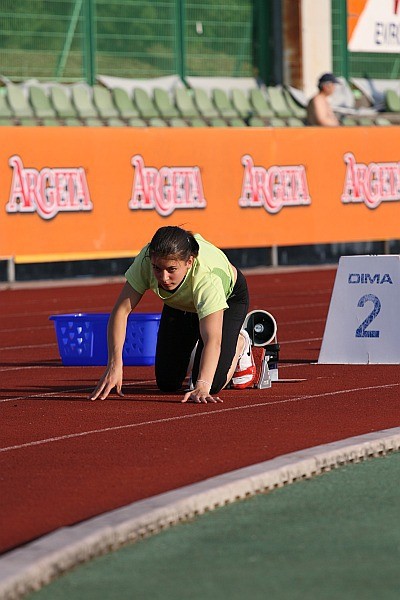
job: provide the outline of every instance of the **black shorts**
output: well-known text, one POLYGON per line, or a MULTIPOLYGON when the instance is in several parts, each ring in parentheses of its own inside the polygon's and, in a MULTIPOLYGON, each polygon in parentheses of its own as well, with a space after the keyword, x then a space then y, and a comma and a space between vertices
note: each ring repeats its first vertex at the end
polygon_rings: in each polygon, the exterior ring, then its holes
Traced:
MULTIPOLYGON (((155 365, 155 371, 157 384, 160 390, 167 392, 174 392, 180 390, 186 377, 191 354, 197 342, 198 344, 192 370, 192 381, 196 382, 198 374, 203 343, 200 337, 199 322, 197 313, 184 312, 164 305, 160 322, 157 343, 155 365)), ((247 283, 243 274, 238 269, 237 279, 231 295, 227 301, 228 307, 224 312, 221 351, 215 375, 210 390, 212 394, 218 393, 227 383, 227 375, 232 363, 235 354, 238 337, 249 308, 249 297, 247 283)))

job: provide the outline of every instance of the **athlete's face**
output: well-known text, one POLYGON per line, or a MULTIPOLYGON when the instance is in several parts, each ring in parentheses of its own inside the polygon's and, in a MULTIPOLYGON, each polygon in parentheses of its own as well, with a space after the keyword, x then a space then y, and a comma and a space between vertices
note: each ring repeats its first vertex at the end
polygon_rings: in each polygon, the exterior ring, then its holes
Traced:
POLYGON ((187 262, 170 258, 162 258, 152 255, 151 262, 154 273, 160 287, 171 292, 180 285, 185 277, 187 272, 191 267, 193 263, 193 257, 190 257, 187 262))

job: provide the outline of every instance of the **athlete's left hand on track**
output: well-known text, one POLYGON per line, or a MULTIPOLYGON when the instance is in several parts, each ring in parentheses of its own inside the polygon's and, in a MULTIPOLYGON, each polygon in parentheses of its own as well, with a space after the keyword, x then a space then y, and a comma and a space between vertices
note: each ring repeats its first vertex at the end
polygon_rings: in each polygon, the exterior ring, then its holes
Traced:
POLYGON ((224 401, 220 398, 211 396, 209 392, 207 393, 195 389, 186 393, 184 397, 181 401, 183 403, 189 402, 198 403, 218 403, 218 402, 222 403, 224 401))
POLYGON ((122 383, 123 379, 122 374, 122 365, 116 365, 118 366, 111 365, 113 366, 108 366, 95 389, 89 397, 90 400, 94 400, 98 399, 103 400, 107 398, 111 391, 115 388, 116 393, 120 397, 124 397, 124 394, 122 392, 122 383))

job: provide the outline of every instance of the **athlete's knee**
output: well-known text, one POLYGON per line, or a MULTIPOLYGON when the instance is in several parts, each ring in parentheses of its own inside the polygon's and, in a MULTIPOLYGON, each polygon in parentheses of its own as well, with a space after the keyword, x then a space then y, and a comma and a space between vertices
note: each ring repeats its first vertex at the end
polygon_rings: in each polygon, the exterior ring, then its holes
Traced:
POLYGON ((156 379, 157 387, 158 387, 160 391, 168 393, 176 392, 180 390, 181 390, 183 381, 179 380, 175 380, 175 381, 161 377, 157 377, 156 379))

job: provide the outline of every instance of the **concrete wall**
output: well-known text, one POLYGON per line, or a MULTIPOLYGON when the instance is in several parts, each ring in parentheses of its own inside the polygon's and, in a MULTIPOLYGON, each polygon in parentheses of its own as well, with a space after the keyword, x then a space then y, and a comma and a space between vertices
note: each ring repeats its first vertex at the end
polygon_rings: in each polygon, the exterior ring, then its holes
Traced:
POLYGON ((302 88, 308 98, 317 92, 316 83, 321 74, 332 71, 332 67, 331 0, 301 0, 301 25, 302 63, 302 88))

